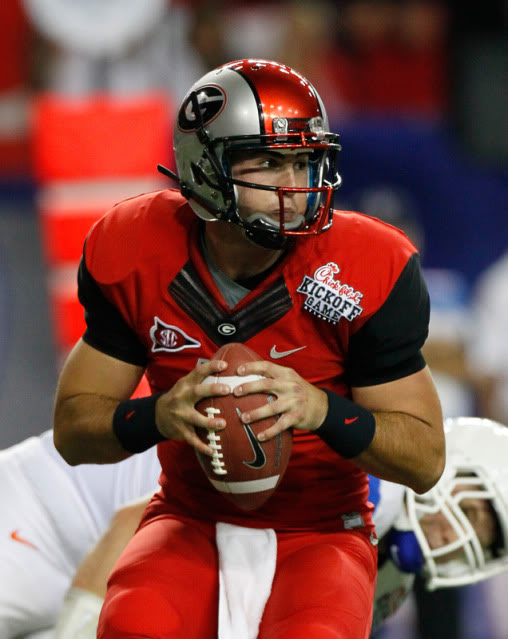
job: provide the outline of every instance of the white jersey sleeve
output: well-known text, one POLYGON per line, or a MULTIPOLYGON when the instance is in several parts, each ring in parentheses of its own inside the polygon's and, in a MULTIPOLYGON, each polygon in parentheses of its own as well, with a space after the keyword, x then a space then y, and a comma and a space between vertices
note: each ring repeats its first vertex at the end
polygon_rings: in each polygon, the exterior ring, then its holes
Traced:
POLYGON ((393 483, 385 480, 381 480, 376 477, 369 475, 369 501, 374 505, 373 520, 379 540, 384 537, 396 521, 403 507, 405 487, 400 484, 393 483))
POLYGON ((9 639, 44 630, 53 626, 65 594, 78 565, 104 531, 115 511, 126 503, 157 490, 160 468, 155 448, 116 464, 69 466, 54 448, 52 432, 48 431, 37 437, 33 437, 0 452, 0 501, 2 509, 0 522, 0 638, 9 639))

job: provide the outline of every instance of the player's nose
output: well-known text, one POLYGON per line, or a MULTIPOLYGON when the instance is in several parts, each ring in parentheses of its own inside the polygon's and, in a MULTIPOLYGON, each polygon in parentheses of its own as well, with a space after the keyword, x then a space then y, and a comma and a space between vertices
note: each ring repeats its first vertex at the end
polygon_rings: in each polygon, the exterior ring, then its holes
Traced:
POLYGON ((436 513, 436 514, 424 516, 420 522, 424 534, 431 549, 437 549, 451 543, 457 539, 457 535, 446 517, 441 513, 436 513))
POLYGON ((292 188, 298 186, 296 173, 294 167, 292 163, 285 163, 282 175, 282 180, 283 186, 292 188))

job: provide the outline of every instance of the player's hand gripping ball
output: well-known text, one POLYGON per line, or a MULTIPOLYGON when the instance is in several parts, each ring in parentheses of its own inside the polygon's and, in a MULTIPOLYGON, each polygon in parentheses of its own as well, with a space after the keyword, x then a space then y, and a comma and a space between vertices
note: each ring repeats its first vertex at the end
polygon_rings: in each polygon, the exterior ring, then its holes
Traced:
MULTIPOLYGON (((237 397, 231 393, 225 396, 207 398, 200 400, 195 407, 204 414, 213 417, 219 415, 226 420, 226 427, 219 431, 197 428, 198 436, 215 451, 213 457, 197 452, 198 459, 207 477, 215 488, 242 510, 253 510, 262 506, 275 491, 286 470, 292 447, 292 431, 286 430, 269 440, 262 442, 257 441, 257 434, 275 424, 277 416, 257 421, 251 424, 244 424, 240 417, 242 413, 250 411, 274 400, 274 396, 264 393, 260 393, 237 397)), ((242 364, 263 359, 251 349, 240 343, 230 343, 221 347, 212 358, 227 361, 228 365, 224 372, 205 378, 205 383, 214 383, 221 382, 229 385, 232 391, 237 386, 261 377, 257 376, 236 376, 236 369, 242 364)))

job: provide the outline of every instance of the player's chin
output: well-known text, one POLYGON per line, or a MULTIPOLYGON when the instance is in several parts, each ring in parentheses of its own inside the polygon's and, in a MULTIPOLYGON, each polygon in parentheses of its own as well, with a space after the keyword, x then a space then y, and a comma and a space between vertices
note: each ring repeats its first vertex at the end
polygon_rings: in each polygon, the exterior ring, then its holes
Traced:
POLYGON ((435 557, 436 564, 441 565, 445 565, 450 562, 455 561, 464 561, 465 559, 464 554, 462 550, 458 549, 457 551, 448 553, 440 557, 435 557))

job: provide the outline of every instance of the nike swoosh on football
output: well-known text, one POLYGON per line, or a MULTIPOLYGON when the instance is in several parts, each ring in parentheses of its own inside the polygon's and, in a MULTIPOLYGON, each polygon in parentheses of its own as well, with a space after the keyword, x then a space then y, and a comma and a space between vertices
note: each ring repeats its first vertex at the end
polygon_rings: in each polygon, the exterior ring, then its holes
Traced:
POLYGON ((293 349, 278 352, 275 345, 273 345, 270 351, 270 356, 272 359, 276 359, 285 357, 296 352, 306 348, 308 346, 304 345, 304 346, 293 349))
MULTIPOLYGON (((250 462, 243 460, 243 463, 247 466, 254 469, 260 469, 265 465, 266 461, 266 456, 264 451, 261 445, 257 439, 251 428, 249 424, 243 424, 244 429, 248 437, 251 446, 254 453, 254 459, 250 462)), ((236 411, 240 419, 242 414, 238 407, 236 407, 236 411)))
POLYGON ((253 469, 260 469, 265 465, 266 461, 266 456, 259 442, 253 432, 249 424, 243 424, 245 430, 254 453, 254 458, 251 462, 246 461, 242 461, 245 465, 253 469))

